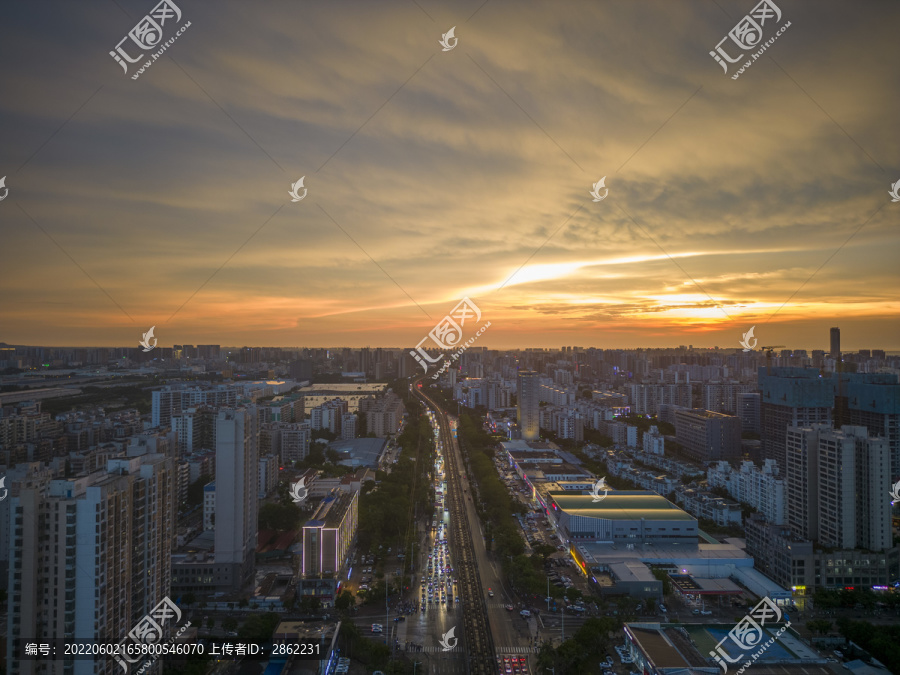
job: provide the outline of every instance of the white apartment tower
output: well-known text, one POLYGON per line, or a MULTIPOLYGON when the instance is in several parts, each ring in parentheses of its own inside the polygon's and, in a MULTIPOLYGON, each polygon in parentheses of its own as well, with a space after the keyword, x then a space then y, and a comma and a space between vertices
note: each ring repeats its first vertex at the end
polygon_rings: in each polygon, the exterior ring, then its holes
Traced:
POLYGON ((890 454, 888 440, 869 436, 866 427, 846 425, 836 431, 829 425, 815 425, 811 427, 789 427, 787 431, 786 455, 787 467, 787 517, 792 530, 802 537, 815 540, 825 546, 843 549, 862 548, 877 552, 889 549, 892 544, 890 528, 890 500, 884 497, 890 492, 890 454))
POLYGON ((257 535, 258 483, 258 427, 255 407, 248 408, 220 409, 216 421, 216 454, 214 547, 217 572, 227 577, 223 581, 237 590, 252 578, 257 535))

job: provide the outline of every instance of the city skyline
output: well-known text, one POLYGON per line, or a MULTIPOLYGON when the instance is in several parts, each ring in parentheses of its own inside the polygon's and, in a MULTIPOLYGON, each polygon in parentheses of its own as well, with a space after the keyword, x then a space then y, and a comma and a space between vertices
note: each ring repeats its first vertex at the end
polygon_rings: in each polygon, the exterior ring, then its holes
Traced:
POLYGON ((894 122, 900 101, 891 66, 900 54, 890 28, 900 16, 896 5, 777 4, 791 27, 736 81, 708 53, 755 3, 742 0, 706 5, 688 2, 619 6, 465 4, 465 11, 405 3, 312 8, 286 5, 277 11, 178 5, 190 27, 136 80, 108 54, 155 2, 128 0, 115 10, 57 4, 50 13, 22 5, 10 8, 0 54, 19 65, 0 74, 2 90, 19 92, 0 103, 1 175, 9 192, 0 207, 6 245, 0 257, 0 342, 31 345, 128 346, 154 325, 159 344, 414 346, 465 296, 476 303, 492 326, 476 345, 503 350, 546 344, 622 349, 688 345, 732 349, 752 325, 760 344, 828 350, 828 328, 842 326, 844 349, 900 350, 896 259, 898 208, 887 192, 900 177, 900 132, 894 122), (458 44, 446 52, 438 41, 453 25, 458 44), (288 193, 303 176, 306 196, 298 202, 288 193), (603 178, 608 195, 594 202, 590 190, 603 178))

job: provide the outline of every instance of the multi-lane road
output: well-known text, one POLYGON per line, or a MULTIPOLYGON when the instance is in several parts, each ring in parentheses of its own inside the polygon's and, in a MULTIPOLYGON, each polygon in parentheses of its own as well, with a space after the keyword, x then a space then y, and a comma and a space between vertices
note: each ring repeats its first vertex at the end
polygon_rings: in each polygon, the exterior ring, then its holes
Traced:
MULTIPOLYGON (((537 631, 535 619, 522 619, 513 596, 504 582, 499 564, 493 561, 487 550, 480 522, 474 505, 457 438, 456 420, 442 413, 433 400, 422 390, 414 387, 413 392, 419 396, 433 413, 432 419, 438 430, 437 440, 445 465, 447 488, 445 499, 449 505, 450 545, 453 552, 454 575, 459 581, 460 602, 455 617, 462 620, 464 631, 460 644, 468 662, 468 673, 490 675, 498 672, 497 657, 528 657, 532 651, 530 639, 537 631)), ((519 662, 517 666, 520 673, 527 673, 530 669, 519 662)))

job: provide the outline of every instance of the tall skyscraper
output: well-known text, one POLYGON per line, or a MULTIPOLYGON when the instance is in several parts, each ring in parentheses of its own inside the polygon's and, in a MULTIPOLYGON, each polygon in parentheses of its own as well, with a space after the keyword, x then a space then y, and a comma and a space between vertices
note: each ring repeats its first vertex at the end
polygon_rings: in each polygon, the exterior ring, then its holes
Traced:
POLYGON ((830 354, 831 358, 838 360, 840 359, 841 350, 840 341, 840 327, 832 327, 830 330, 830 354))
POLYGON ((539 426, 540 382, 540 377, 538 373, 533 371, 519 371, 517 382, 517 417, 522 439, 527 440, 538 440, 540 431, 539 426))
POLYGON ((221 409, 216 420, 215 533, 215 563, 217 574, 223 574, 221 586, 227 584, 236 591, 252 579, 257 535, 258 479, 258 428, 255 408, 221 409))

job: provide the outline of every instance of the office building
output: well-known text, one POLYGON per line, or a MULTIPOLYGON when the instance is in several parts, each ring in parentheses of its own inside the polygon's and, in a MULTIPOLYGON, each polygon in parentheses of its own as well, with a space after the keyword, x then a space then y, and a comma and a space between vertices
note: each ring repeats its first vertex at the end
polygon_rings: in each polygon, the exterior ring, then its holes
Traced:
POLYGON ((840 360, 841 356, 840 329, 839 327, 832 327, 830 330, 830 351, 829 353, 830 357, 838 361, 840 360))
POLYGON ((316 596, 325 608, 333 605, 338 585, 338 578, 349 564, 349 551, 358 529, 358 490, 343 491, 335 488, 321 502, 310 520, 303 526, 302 553, 300 572, 302 577, 298 584, 298 591, 301 595, 316 596))
POLYGON ((539 416, 541 379, 537 372, 525 370, 518 373, 517 382, 517 418, 522 440, 530 441, 538 440, 540 433, 540 423, 539 416))
POLYGON ((701 409, 690 409, 680 408, 675 412, 676 440, 686 454, 695 461, 703 463, 723 459, 734 459, 739 457, 741 452, 741 424, 739 418, 732 416, 701 409))

